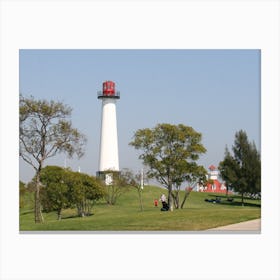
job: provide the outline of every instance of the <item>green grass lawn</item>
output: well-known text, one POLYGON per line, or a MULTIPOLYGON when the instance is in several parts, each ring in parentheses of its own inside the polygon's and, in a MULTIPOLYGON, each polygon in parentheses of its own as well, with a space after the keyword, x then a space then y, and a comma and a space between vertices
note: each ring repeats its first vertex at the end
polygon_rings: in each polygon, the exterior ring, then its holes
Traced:
POLYGON ((157 187, 145 186, 143 193, 143 202, 144 210, 140 211, 139 201, 137 192, 134 188, 122 195, 114 206, 109 206, 103 201, 98 202, 93 209, 93 215, 86 217, 76 217, 76 209, 65 209, 62 213, 62 220, 58 222, 56 212, 47 213, 43 213, 44 219, 44 224, 34 224, 34 215, 30 198, 30 194, 26 194, 25 206, 20 209, 20 231, 62 231, 64 230, 75 231, 197 231, 258 218, 261 216, 261 203, 257 200, 245 199, 245 206, 242 206, 240 197, 234 195, 234 203, 226 202, 226 197, 222 195, 222 199, 221 203, 209 203, 204 201, 205 198, 215 198, 215 194, 192 192, 188 198, 183 209, 165 212, 160 211, 161 206, 156 207, 152 204, 155 198, 159 198, 162 192, 166 193, 166 190, 157 187))

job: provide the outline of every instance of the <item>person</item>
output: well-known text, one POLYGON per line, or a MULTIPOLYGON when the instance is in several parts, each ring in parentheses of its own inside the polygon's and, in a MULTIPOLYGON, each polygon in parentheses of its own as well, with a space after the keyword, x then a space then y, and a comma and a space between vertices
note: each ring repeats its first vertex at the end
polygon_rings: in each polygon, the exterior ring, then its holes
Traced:
POLYGON ((166 197, 163 193, 160 198, 161 203, 162 201, 162 206, 161 211, 165 211, 169 210, 169 207, 166 201, 166 197))
POLYGON ((166 202, 166 198, 165 194, 162 194, 160 198, 161 203, 162 202, 166 202))
POLYGON ((158 204, 158 200, 156 199, 154 199, 154 206, 156 206, 157 208, 158 204))

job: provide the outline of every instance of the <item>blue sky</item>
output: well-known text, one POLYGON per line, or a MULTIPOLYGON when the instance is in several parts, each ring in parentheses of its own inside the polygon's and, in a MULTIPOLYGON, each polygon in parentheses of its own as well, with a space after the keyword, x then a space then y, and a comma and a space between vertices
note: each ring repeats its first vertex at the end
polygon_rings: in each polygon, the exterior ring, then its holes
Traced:
MULTIPOLYGON (((97 99, 97 91, 101 90, 103 80, 113 80, 121 96, 117 104, 117 112, 119 147, 120 168, 130 168, 136 172, 143 166, 138 158, 139 153, 132 147, 128 145, 137 129, 144 128, 151 128, 160 123, 184 124, 192 127, 203 135, 203 143, 207 150, 206 154, 202 156, 199 162, 207 168, 212 164, 217 166, 223 158, 226 144, 230 149, 233 143, 235 132, 241 129, 246 131, 250 141, 254 141, 260 151, 260 120, 261 116, 260 69, 261 54, 259 50, 20 50, 19 57, 19 90, 24 96, 33 95, 35 98, 62 101, 73 108, 72 117, 73 125, 86 135, 88 139, 85 156, 79 160, 75 159, 67 159, 66 164, 76 171, 80 165, 81 171, 94 175, 98 169, 99 143, 101 120, 101 101, 97 99)), ((26 182, 32 178, 34 171, 24 162, 20 159, 20 180, 26 182)), ((64 166, 65 156, 58 155, 45 163, 64 166)))

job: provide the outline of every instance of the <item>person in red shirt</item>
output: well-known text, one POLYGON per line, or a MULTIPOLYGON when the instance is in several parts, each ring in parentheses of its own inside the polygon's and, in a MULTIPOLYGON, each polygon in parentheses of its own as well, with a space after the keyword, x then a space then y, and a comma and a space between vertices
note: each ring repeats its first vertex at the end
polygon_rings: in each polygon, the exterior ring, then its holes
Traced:
POLYGON ((154 199, 154 206, 157 207, 158 205, 158 200, 156 199, 154 199))

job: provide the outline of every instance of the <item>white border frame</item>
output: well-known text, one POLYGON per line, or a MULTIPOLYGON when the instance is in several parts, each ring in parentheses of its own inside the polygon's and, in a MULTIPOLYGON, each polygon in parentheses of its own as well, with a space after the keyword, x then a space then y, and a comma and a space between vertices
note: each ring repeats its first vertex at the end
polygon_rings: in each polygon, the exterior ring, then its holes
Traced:
POLYGON ((1 7, 1 112, 1 183, 0 204, 1 226, 0 279, 6 279, 185 279, 280 279, 279 264, 279 142, 279 4, 278 0, 180 1, 103 1, 77 0, 67 1, 1 0, 1 7), (60 234, 20 235, 18 231, 18 175, 18 130, 18 50, 27 48, 69 48, 73 49, 132 48, 165 48, 202 49, 245 48, 262 50, 262 178, 263 191, 262 212, 262 233, 258 235, 194 234, 195 235, 169 234, 154 235, 146 234, 90 235, 60 234), (180 247, 180 252, 176 256, 173 249, 167 253, 161 253, 171 246, 180 247), (211 259, 217 259, 212 264, 211 259), (268 187, 274 191, 267 191, 268 187))

